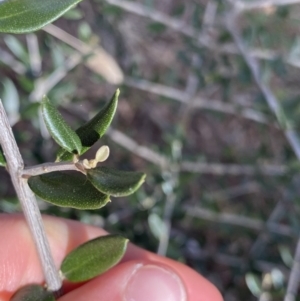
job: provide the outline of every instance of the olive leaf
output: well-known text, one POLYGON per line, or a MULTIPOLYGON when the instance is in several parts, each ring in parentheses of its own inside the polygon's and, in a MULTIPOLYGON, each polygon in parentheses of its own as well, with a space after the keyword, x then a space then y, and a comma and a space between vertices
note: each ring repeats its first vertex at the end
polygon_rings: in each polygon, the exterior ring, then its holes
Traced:
POLYGON ((144 173, 138 172, 122 171, 107 167, 101 166, 102 167, 97 167, 93 169, 87 170, 87 177, 90 182, 100 191, 106 194, 108 194, 116 197, 125 196, 129 195, 133 193, 141 186, 144 181, 146 176, 144 173))
POLYGON ((0 166, 1 166, 5 167, 6 165, 6 160, 3 153, 1 146, 0 147, 0 166))
POLYGON ((20 99, 18 91, 13 81, 8 78, 3 78, 2 83, 4 88, 2 98, 3 105, 8 116, 9 121, 11 125, 14 125, 20 118, 19 114, 20 108, 20 99))
POLYGON ((2 0, 0 3, 0 32, 13 33, 26 33, 31 32, 37 30, 50 23, 57 19, 72 7, 76 4, 82 0, 49 0, 45 1, 37 0, 2 0))
MULTIPOLYGON (((118 97, 120 92, 118 88, 115 93, 109 102, 103 107, 99 113, 95 115, 92 119, 82 126, 76 130, 76 132, 80 139, 82 144, 82 148, 80 154, 84 153, 95 143, 102 137, 110 125, 115 114, 118 102, 118 97)), ((72 154, 62 149, 60 149, 57 155, 56 161, 66 161, 72 159, 72 154)))
POLYGON ((42 113, 44 121, 49 132, 55 141, 63 148, 69 152, 72 153, 80 154, 82 146, 80 139, 78 136, 65 121, 59 112, 50 102, 48 98, 45 95, 42 102, 42 113))
POLYGON ((52 292, 46 291, 41 285, 35 284, 30 284, 32 285, 28 285, 21 288, 11 297, 10 301, 55 301, 55 298, 52 292))
POLYGON ((72 251, 66 256, 61 265, 61 272, 66 279, 72 282, 79 282, 91 279, 103 273, 118 263, 123 256, 126 250, 128 239, 118 235, 107 235, 91 240, 72 251))
POLYGON ((28 183, 32 191, 41 198, 50 203, 63 207, 69 207, 79 209, 97 209, 106 205, 110 200, 108 195, 102 193, 98 190, 88 181, 84 175, 78 172, 62 172, 58 171, 38 176, 33 176, 28 179, 28 183))

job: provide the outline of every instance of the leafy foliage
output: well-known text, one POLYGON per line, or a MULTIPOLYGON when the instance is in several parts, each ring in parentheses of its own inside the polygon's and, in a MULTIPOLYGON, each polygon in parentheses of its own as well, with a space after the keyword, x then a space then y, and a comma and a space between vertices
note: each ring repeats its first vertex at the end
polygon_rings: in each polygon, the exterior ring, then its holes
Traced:
POLYGON ((146 176, 144 173, 138 172, 121 171, 106 167, 102 166, 87 170, 87 177, 96 188, 103 193, 111 195, 117 197, 123 196, 127 196, 133 193, 141 186, 144 181, 146 176))
POLYGON ((45 95, 42 104, 42 112, 44 120, 48 130, 55 141, 63 148, 71 153, 80 154, 82 147, 80 139, 78 136, 64 120, 60 113, 57 110, 50 102, 48 98, 45 95))
MULTIPOLYGON (((33 192, 43 199, 53 204, 65 207, 80 209, 96 209, 104 206, 110 201, 109 196, 126 196, 135 192, 143 184, 146 174, 137 172, 120 171, 105 167, 95 167, 97 163, 106 160, 109 154, 109 147, 103 146, 96 152, 96 159, 93 160, 95 165, 93 169, 87 169, 87 177, 78 172, 63 172, 59 171, 41 175, 29 177, 28 183, 33 192)), ((110 124, 115 113, 119 94, 118 89, 109 103, 90 121, 76 131, 78 135, 68 126, 61 115, 57 110, 49 101, 45 96, 42 105, 42 114, 48 129, 55 141, 65 149, 61 153, 65 159, 71 152, 75 152, 80 155, 96 142, 105 132, 110 124), (85 148, 81 150, 82 142, 85 148), (65 153, 66 149, 70 153, 65 153)))
POLYGON ((35 0, 5 0, 0 3, 0 32, 13 33, 26 33, 34 31, 39 29, 51 22, 52 22, 62 15, 73 6, 82 0, 49 0, 45 1, 35 0))
POLYGON ((67 255, 63 261, 61 267, 61 271, 66 279, 72 282, 79 282, 91 279, 103 273, 118 263, 123 256, 126 250, 128 239, 118 235, 107 235, 92 240, 80 246, 67 255))
POLYGON ((97 209, 106 205, 110 200, 108 195, 102 193, 93 187, 89 181, 87 181, 86 177, 78 172, 52 172, 44 175, 29 177, 28 183, 33 192, 43 199, 53 204, 63 207, 67 207, 79 209, 97 209))
POLYGON ((33 284, 32 285, 28 285, 21 288, 11 297, 10 301, 55 301, 54 295, 50 292, 45 290, 41 285, 33 284))
MULTIPOLYGON (((94 116, 91 120, 76 130, 76 132, 80 139, 82 144, 82 149, 80 153, 81 155, 85 152, 95 143, 102 137, 110 125, 115 114, 118 102, 118 98, 120 93, 119 88, 115 93, 111 99, 102 109, 99 113, 94 116)), ((59 150, 57 157, 57 161, 66 161, 71 159, 71 154, 63 150, 59 150)))

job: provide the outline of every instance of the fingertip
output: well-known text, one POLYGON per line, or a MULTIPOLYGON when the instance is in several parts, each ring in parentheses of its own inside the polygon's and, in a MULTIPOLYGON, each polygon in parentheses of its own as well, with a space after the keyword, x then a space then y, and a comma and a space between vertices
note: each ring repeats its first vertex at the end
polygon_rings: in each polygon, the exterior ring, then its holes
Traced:
POLYGON ((158 255, 144 250, 132 244, 128 246, 130 251, 125 254, 123 261, 128 261, 136 259, 153 262, 158 264, 162 264, 167 266, 173 269, 175 273, 179 275, 183 281, 187 291, 189 297, 188 301, 222 301, 223 298, 218 289, 210 282, 200 274, 194 270, 187 266, 181 263, 168 258, 164 257, 158 255))

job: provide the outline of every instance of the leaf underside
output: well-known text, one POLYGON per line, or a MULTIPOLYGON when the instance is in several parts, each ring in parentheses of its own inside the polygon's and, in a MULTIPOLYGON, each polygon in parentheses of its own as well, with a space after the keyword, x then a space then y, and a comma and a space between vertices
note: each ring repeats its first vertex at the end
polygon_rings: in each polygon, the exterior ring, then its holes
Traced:
POLYGON ((28 285, 21 288, 11 297, 10 301, 55 301, 55 299, 52 293, 48 291, 47 291, 40 285, 34 284, 30 284, 32 285, 28 285))
POLYGON ((29 178, 28 183, 32 191, 41 198, 50 203, 63 207, 67 207, 79 209, 97 209, 103 207, 110 201, 109 196, 98 191, 87 179, 84 175, 77 172, 60 172, 59 171, 45 174, 38 176, 33 176, 29 178))
MULTIPOLYGON (((76 130, 76 132, 80 139, 82 144, 81 154, 85 153, 88 149, 102 137, 110 125, 113 119, 117 107, 118 101, 118 97, 120 92, 118 88, 113 96, 109 102, 103 107, 99 113, 95 115, 92 119, 82 126, 76 130)), ((72 154, 60 148, 57 155, 57 161, 67 161, 72 159, 72 154)))
POLYGON ((116 197, 125 196, 129 195, 133 193, 141 186, 145 179, 146 175, 140 172, 122 171, 107 167, 101 166, 87 171, 87 177, 92 184, 100 191, 106 194, 108 194, 116 197))
POLYGON ((71 8, 82 0, 49 0, 45 1, 37 0, 5 0, 0 3, 0 32, 11 33, 26 33, 30 32, 35 31, 52 22, 58 18, 71 8))
POLYGON ((50 103, 49 99, 45 96, 42 103, 42 114, 47 128, 49 132, 55 141, 63 148, 71 153, 80 154, 82 146, 80 139, 78 136, 65 121, 62 116, 56 108, 50 103))
POLYGON ((107 235, 91 240, 72 251, 66 256, 61 265, 61 271, 66 279, 72 282, 82 282, 93 278, 103 273, 119 262, 122 258, 126 250, 128 239, 125 238, 118 235, 107 235))

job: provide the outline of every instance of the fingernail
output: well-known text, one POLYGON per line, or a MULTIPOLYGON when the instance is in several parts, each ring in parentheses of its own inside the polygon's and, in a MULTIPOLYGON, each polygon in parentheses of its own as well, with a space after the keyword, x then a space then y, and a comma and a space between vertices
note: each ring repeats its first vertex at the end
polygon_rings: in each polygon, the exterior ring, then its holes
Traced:
POLYGON ((144 265, 135 272, 131 277, 125 289, 124 296, 124 301, 186 301, 186 295, 185 288, 180 278, 172 271, 156 265, 144 265))

